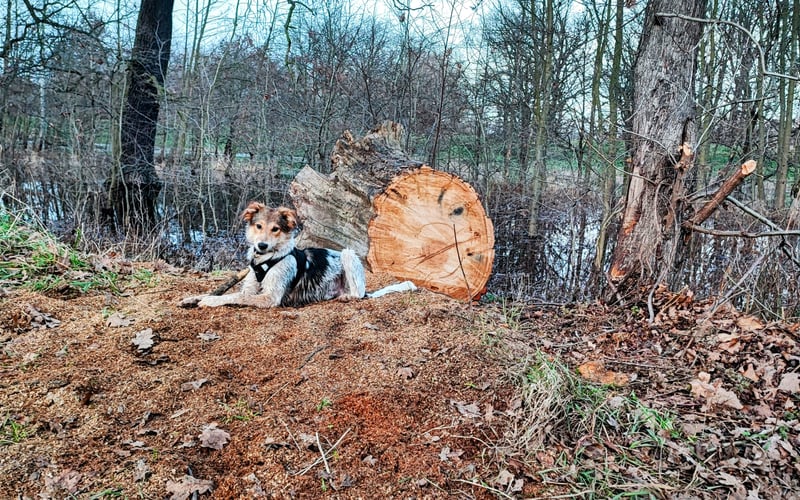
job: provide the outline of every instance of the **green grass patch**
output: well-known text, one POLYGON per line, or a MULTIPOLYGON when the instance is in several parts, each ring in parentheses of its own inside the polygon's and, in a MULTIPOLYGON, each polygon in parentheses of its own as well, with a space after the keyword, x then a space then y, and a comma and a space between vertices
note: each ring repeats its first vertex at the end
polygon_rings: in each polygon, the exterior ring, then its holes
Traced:
POLYGON ((0 208, 0 285, 15 287, 25 287, 38 292, 47 292, 67 289, 82 293, 95 289, 106 289, 118 293, 118 274, 110 271, 96 272, 85 256, 59 241, 51 234, 44 229, 25 222, 20 217, 0 208))
POLYGON ((1 446, 19 443, 25 440, 31 434, 28 428, 14 419, 10 416, 5 416, 0 418, 0 446, 1 446))

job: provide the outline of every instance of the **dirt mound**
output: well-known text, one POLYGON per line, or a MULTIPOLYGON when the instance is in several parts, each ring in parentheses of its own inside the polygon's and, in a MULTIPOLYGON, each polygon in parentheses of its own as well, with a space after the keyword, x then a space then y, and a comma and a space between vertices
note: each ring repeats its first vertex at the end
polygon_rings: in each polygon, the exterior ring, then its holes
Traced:
MULTIPOLYGON (((56 290, 43 294, 16 287, 0 298, 0 498, 100 498, 124 496, 142 498, 309 498, 331 495, 342 498, 519 497, 650 495, 672 498, 788 498, 800 491, 798 403, 799 325, 760 321, 709 301, 698 302, 689 294, 656 293, 652 322, 643 305, 615 309, 598 304, 538 307, 501 301, 471 306, 424 290, 347 303, 329 302, 298 309, 182 309, 175 306, 181 298, 211 289, 224 278, 184 273, 157 265, 127 263, 129 278, 107 292, 56 290)), ((368 290, 388 284, 386 276, 369 276, 368 290)))
MULTIPOLYGON (((243 308, 181 309, 174 306, 183 297, 210 289, 213 282, 193 276, 163 274, 150 286, 141 286, 120 295, 94 294, 67 300, 17 289, 2 300, 3 350, 0 395, 7 430, 13 424, 25 436, 7 436, 0 464, 0 497, 48 495, 57 498, 76 493, 94 495, 107 491, 163 499, 167 490, 191 491, 199 480, 213 481, 214 498, 273 496, 317 496, 329 489, 355 496, 424 495, 453 478, 469 476, 460 471, 481 457, 470 438, 471 418, 460 414, 455 402, 491 402, 498 408, 504 405, 487 386, 498 386, 500 370, 489 361, 479 333, 471 329, 469 306, 425 291, 347 303, 330 302, 299 309, 260 310, 243 308), (217 449, 205 445, 201 435, 211 423, 230 437, 217 449), (146 336, 153 344, 133 344, 132 340, 146 336)), ((371 289, 383 282, 372 278, 371 289)))

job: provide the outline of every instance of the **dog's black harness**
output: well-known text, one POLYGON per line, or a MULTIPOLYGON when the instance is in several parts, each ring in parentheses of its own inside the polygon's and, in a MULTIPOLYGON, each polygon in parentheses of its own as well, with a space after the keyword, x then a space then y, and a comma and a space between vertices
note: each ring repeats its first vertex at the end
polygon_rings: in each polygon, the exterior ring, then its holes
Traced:
POLYGON ((270 268, 272 268, 289 255, 292 255, 296 261, 297 267, 297 271, 295 276, 290 285, 289 290, 293 290, 305 273, 308 265, 307 258, 305 252, 296 248, 294 248, 289 254, 276 258, 271 259, 256 265, 255 260, 251 260, 250 266, 253 271, 258 282, 262 282, 270 268))

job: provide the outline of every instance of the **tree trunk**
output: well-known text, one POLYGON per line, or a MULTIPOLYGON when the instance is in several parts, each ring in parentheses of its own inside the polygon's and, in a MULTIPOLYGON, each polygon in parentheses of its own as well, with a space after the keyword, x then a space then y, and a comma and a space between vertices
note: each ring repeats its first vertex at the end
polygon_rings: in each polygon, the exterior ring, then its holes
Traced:
POLYGON ((655 0, 648 4, 645 25, 634 71, 634 100, 632 172, 621 226, 614 251, 609 275, 612 291, 619 295, 637 291, 640 285, 651 285, 667 276, 673 267, 680 242, 680 224, 683 217, 684 199, 694 162, 693 147, 696 141, 695 107, 693 83, 696 64, 695 51, 702 33, 702 24, 678 18, 673 15, 701 17, 705 9, 705 0, 655 0))
POLYGON ((332 173, 324 176, 307 166, 297 174, 290 187, 290 196, 304 227, 297 241, 300 247, 352 248, 361 258, 367 256, 367 263, 373 272, 386 272, 399 279, 410 280, 419 286, 465 300, 481 296, 490 275, 494 256, 494 238, 493 227, 473 189, 454 175, 434 170, 408 158, 401 148, 404 132, 399 124, 386 122, 358 141, 347 131, 336 143, 331 159, 332 173))
POLYGON ((142 0, 138 18, 134 45, 127 70, 128 78, 126 101, 122 112, 120 163, 121 176, 112 174, 109 184, 109 192, 117 227, 145 229, 151 227, 155 221, 156 200, 162 186, 154 165, 154 154, 159 105, 159 92, 163 85, 169 61, 171 40, 173 0, 142 0))

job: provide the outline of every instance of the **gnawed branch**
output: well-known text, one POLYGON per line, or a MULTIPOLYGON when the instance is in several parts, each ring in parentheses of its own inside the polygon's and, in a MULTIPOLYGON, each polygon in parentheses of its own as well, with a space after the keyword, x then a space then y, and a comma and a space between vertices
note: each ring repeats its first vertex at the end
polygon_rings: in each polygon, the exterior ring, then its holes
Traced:
POLYGON ((750 159, 734 172, 734 174, 725 181, 707 203, 689 219, 682 223, 683 228, 693 230, 710 217, 713 213, 743 180, 756 170, 756 162, 750 159))

